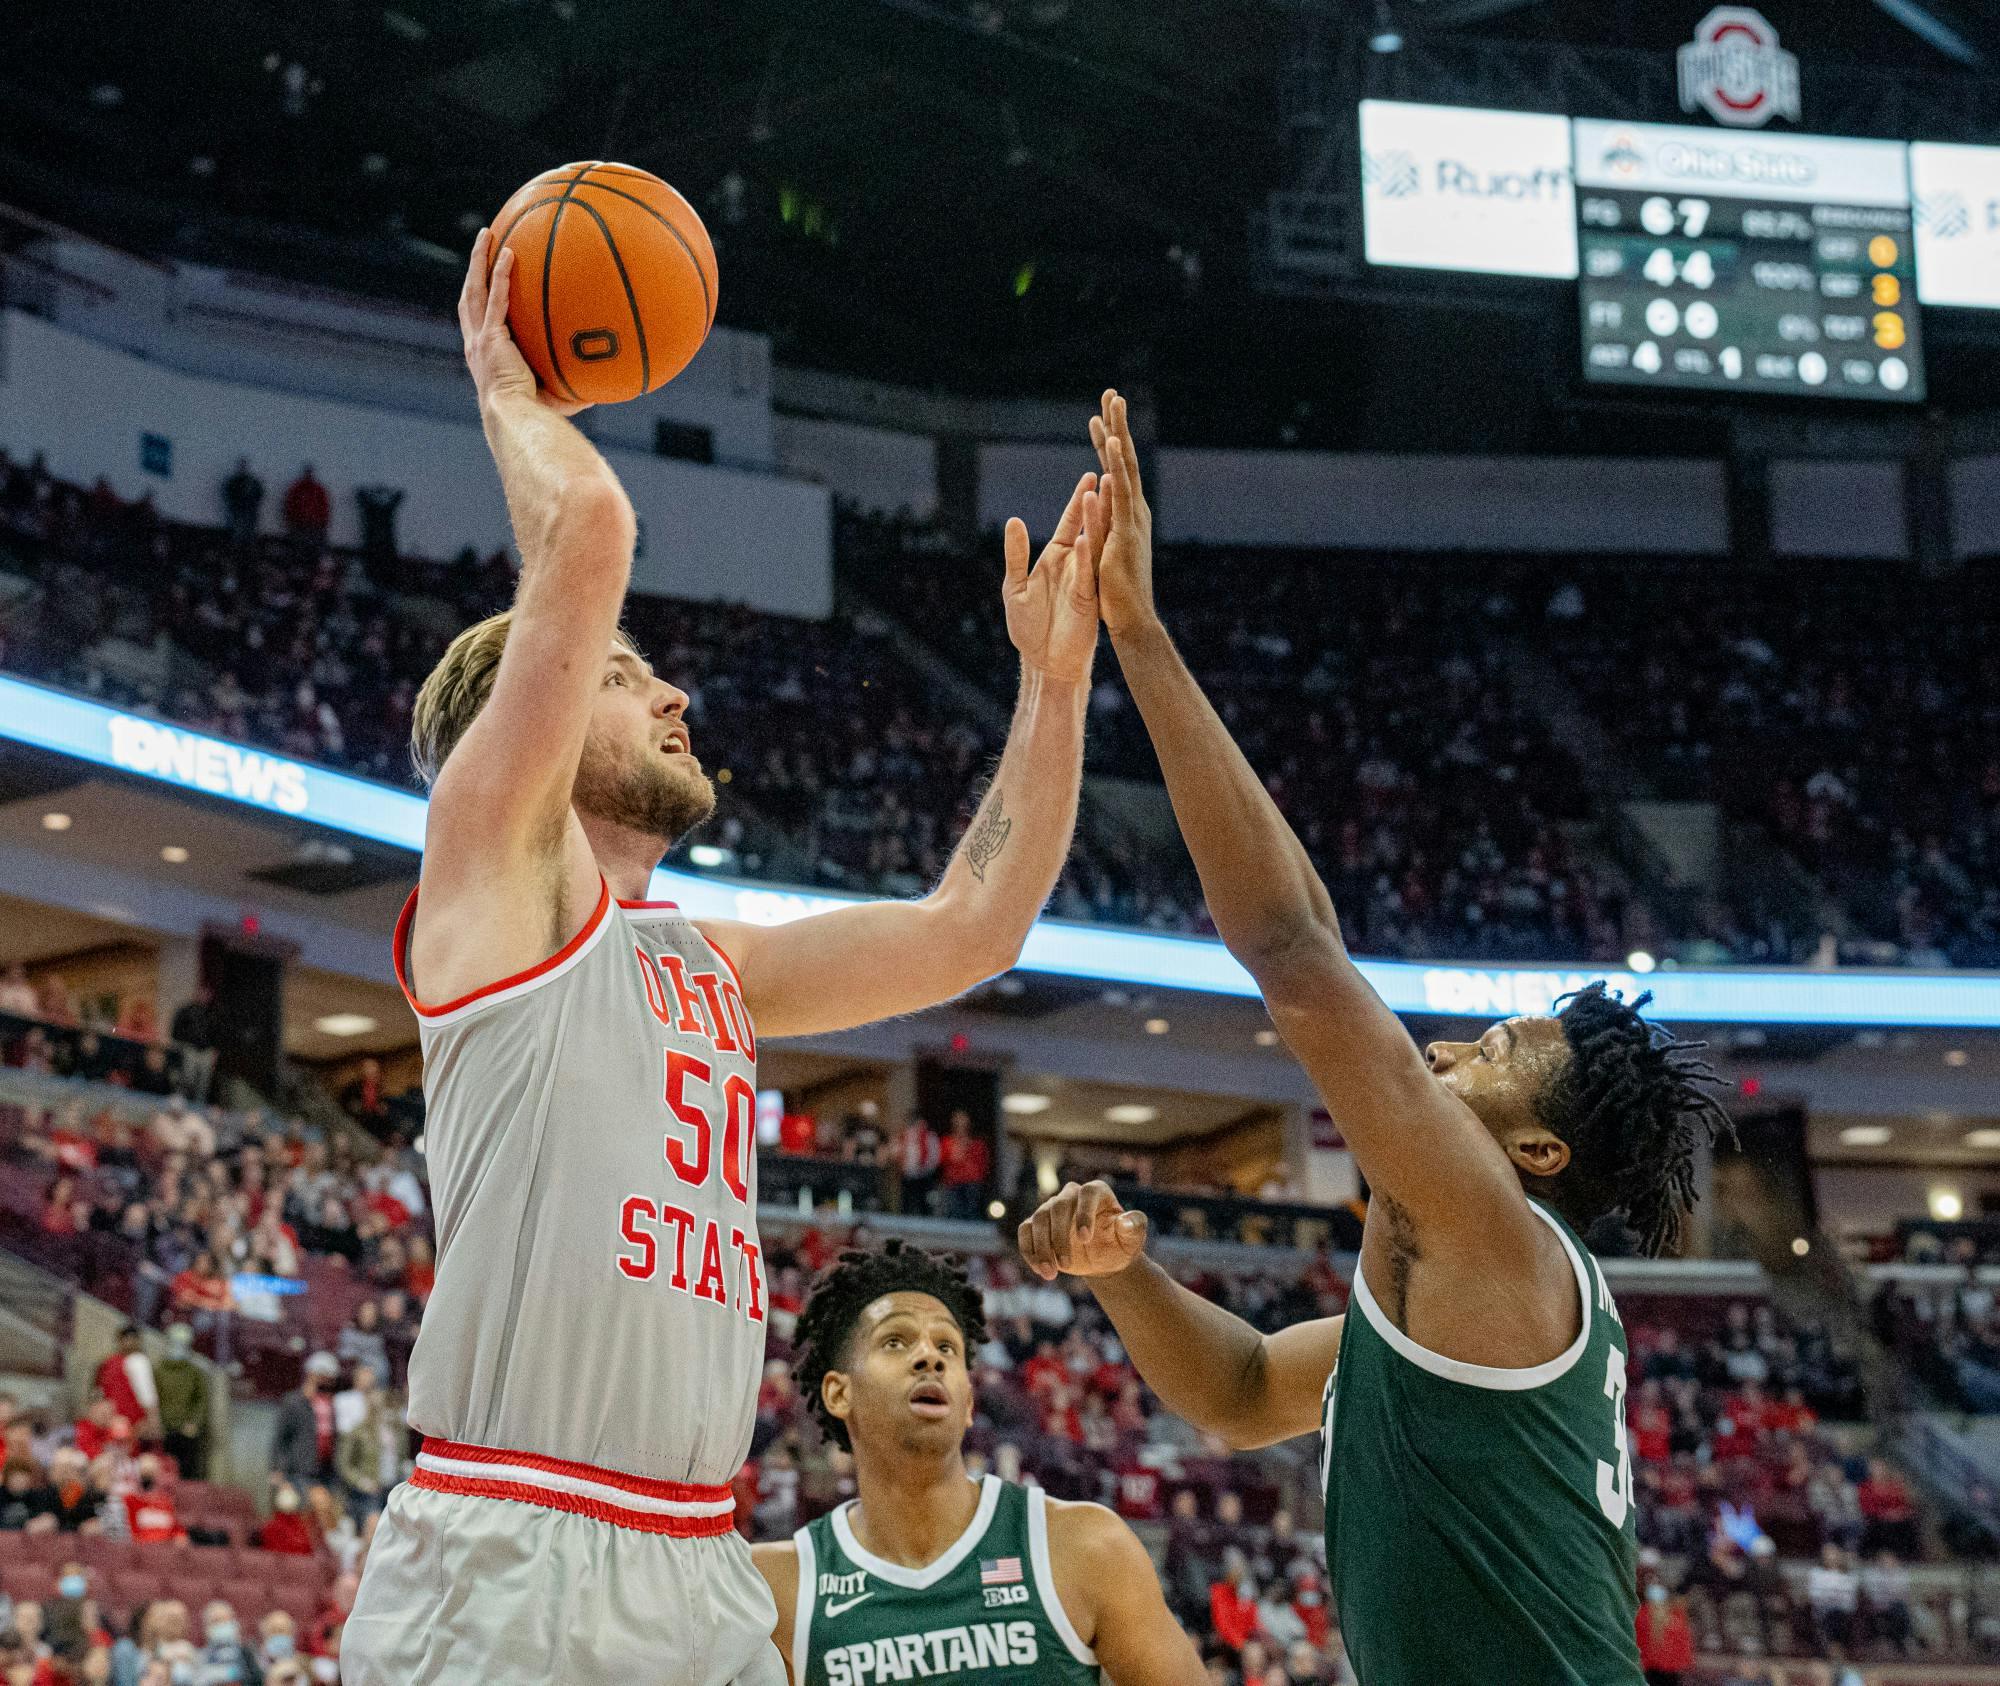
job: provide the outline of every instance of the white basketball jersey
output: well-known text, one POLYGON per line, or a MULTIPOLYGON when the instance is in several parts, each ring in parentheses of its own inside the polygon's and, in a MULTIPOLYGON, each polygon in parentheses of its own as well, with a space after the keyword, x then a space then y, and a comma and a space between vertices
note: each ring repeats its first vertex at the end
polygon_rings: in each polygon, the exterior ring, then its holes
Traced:
POLYGON ((583 930, 542 965, 441 1006, 422 1003, 410 988, 405 951, 418 897, 413 891, 395 931, 395 970, 419 1017, 427 1110, 426 1149, 438 1235, 437 1278, 410 1364, 410 1423, 428 1437, 572 1460, 663 1481, 727 1484, 748 1456, 764 1348, 766 1293, 756 1225, 755 1034, 734 966, 672 903, 619 903, 605 889, 583 930))

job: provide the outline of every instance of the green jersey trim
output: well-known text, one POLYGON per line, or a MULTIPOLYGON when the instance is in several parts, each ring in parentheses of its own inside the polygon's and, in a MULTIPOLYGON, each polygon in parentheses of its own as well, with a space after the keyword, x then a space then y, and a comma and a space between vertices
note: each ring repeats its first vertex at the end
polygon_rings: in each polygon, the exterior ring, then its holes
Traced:
POLYGON ((1579 1251, 1555 1216, 1530 1200, 1529 1209, 1554 1232, 1570 1262, 1576 1278, 1581 1310, 1580 1330, 1571 1347, 1547 1363, 1527 1368, 1487 1367, 1449 1358, 1423 1347, 1395 1325, 1379 1305, 1368 1284, 1364 1267, 1356 1266, 1353 1297, 1368 1322, 1394 1352, 1426 1372, 1454 1383, 1494 1391, 1524 1391, 1540 1388, 1561 1378, 1574 1366, 1589 1344, 1595 1294, 1579 1251))
POLYGON ((849 1513, 855 1501, 847 1501, 832 1513, 831 1526, 841 1548, 851 1561, 891 1585, 912 1590, 923 1590, 937 1583, 959 1566, 985 1535, 999 1503, 1002 1486, 999 1476, 989 1474, 981 1480, 981 1495, 974 1515, 963 1534, 932 1563, 916 1568, 895 1564, 875 1556, 859 1543, 850 1524, 849 1513))
POLYGON ((818 1599, 817 1552, 809 1526, 801 1526, 793 1536, 798 1562, 798 1576, 793 1627, 792 1652, 794 1678, 804 1681, 808 1667, 812 1618, 818 1599))
POLYGON ((1026 1488, 1029 1547, 1037 1590, 1044 1612, 1073 1658, 1086 1665, 1097 1666, 1094 1651, 1082 1641, 1061 1599, 1054 1575, 1048 1537, 1047 1496, 1040 1486, 1026 1488))

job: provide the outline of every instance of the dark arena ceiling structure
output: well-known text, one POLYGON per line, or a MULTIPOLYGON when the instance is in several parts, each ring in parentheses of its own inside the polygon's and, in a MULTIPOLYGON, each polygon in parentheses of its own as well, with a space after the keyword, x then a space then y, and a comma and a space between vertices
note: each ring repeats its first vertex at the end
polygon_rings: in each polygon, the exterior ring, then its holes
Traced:
MULTIPOLYGON (((186 0, 174 6, 68 6, 21 0, 0 74, 0 201, 142 251, 311 279, 448 309, 472 234, 525 178, 572 158, 620 158, 663 174, 700 208, 720 249, 722 322, 771 333, 780 360, 974 393, 1085 393, 1107 380, 1185 387, 1221 437, 1261 437, 1304 406, 1306 443, 1395 434, 1394 387, 1421 393, 1454 376, 1453 301, 1416 309, 1374 287, 1334 302, 1271 299, 1253 285, 1253 220, 1288 168, 1285 80, 1302 75, 1302 39, 1331 46, 1327 110, 1382 87, 1399 62, 1369 48, 1390 33, 1408 44, 1404 66, 1428 44, 1488 41, 1672 53, 1706 8, 1702 0, 905 0, 186 0)), ((2000 74, 2000 7, 1941 0, 1763 0, 1762 9, 1807 64, 1977 87, 2000 74)), ((1520 425, 1519 405, 1465 394, 1466 427, 1500 433, 1520 425)))

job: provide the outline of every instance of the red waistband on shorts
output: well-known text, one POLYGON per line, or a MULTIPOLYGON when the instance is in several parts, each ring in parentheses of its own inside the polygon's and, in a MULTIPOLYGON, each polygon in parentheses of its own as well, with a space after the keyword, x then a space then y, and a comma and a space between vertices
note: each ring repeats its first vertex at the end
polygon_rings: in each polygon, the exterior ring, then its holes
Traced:
POLYGON ((681 1537, 715 1537, 733 1531, 735 1503, 731 1487, 660 1481, 564 1459, 429 1439, 417 1457, 411 1484, 429 1490, 464 1496, 498 1498, 559 1509, 637 1531, 681 1537))

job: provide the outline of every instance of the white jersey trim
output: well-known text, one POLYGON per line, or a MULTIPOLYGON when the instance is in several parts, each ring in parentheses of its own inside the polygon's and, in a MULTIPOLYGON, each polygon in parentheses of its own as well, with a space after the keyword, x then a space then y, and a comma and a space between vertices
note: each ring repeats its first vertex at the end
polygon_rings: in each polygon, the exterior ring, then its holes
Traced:
POLYGON ((1046 1493, 1038 1486, 1027 1486, 1029 1552, 1037 1590, 1048 1618, 1074 1659, 1083 1664, 1095 1666, 1097 1661, 1093 1650, 1082 1641, 1063 1603, 1055 1580, 1049 1543, 1046 1493))
POLYGON ((1000 1501, 1002 1483, 996 1475, 989 1474, 982 1479, 980 1499, 971 1522, 958 1539, 930 1564, 915 1568, 891 1563, 869 1552, 856 1538, 848 1518, 854 1501, 848 1501, 832 1512, 832 1527, 841 1549, 855 1563, 893 1586, 917 1591, 936 1584, 964 1561, 984 1536, 1000 1501))
POLYGON ((812 1620, 818 1597, 816 1551, 809 1527, 800 1527, 793 1536, 798 1558, 798 1586, 795 1598, 792 1643, 792 1678, 802 1684, 808 1677, 812 1620))
POLYGON ((632 1511, 665 1517, 711 1518, 733 1514, 735 1504, 733 1497, 715 1501, 670 1500, 570 1474, 510 1462, 502 1463, 450 1457, 424 1450, 415 1459, 416 1467, 440 1475, 476 1480, 496 1481, 570 1495, 632 1511))
POLYGON ((1494 1391, 1526 1391, 1549 1384, 1569 1372, 1588 1345, 1595 1296, 1579 1252, 1554 1216, 1531 1200, 1528 1208, 1554 1232, 1571 1264, 1577 1285, 1581 1310, 1580 1331, 1569 1349, 1546 1363, 1528 1368, 1488 1367, 1449 1358, 1423 1347, 1395 1325, 1375 1299, 1362 1266, 1355 1270, 1353 1296, 1370 1324, 1395 1352, 1428 1373, 1456 1383, 1494 1391))

